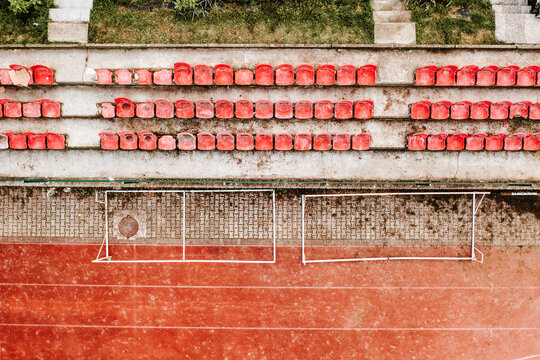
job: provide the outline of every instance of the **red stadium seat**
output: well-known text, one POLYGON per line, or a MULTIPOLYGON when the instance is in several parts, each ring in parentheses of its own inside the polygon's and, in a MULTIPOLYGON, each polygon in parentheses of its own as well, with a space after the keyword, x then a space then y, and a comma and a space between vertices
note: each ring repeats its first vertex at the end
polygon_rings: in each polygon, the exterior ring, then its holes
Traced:
POLYGON ((191 67, 188 63, 180 62, 174 64, 174 82, 178 85, 192 85, 193 83, 193 71, 191 67))
POLYGON ((12 85, 13 83, 9 74, 9 69, 0 69, 0 85, 12 85))
POLYGON ((449 114, 451 102, 447 101, 439 101, 431 104, 431 118, 434 119, 448 119, 450 114, 450 112, 449 114))
POLYGON ((504 139, 508 136, 505 134, 494 134, 486 137, 485 142, 485 150, 490 151, 499 151, 503 149, 504 145, 504 139))
POLYGON ((426 149, 428 135, 424 133, 415 133, 415 134, 408 136, 407 140, 408 144, 408 149, 410 150, 417 151, 421 151, 426 149))
POLYGON ((312 146, 312 138, 310 134, 304 133, 299 133, 301 134, 296 134, 294 138, 294 149, 300 151, 304 151, 311 150, 312 146))
POLYGON ((240 133, 236 134, 236 148, 237 150, 246 151, 250 151, 254 149, 254 138, 252 134, 248 133, 240 133))
POLYGON ((65 136, 61 134, 53 133, 45 133, 47 145, 47 149, 53 149, 60 150, 65 149, 65 136))
POLYGON ((14 101, 10 99, 0 99, 0 105, 3 105, 3 113, 4 117, 17 118, 22 116, 22 105, 20 102, 14 101))
POLYGON ((467 136, 467 134, 463 133, 456 133, 458 134, 453 134, 447 137, 446 140, 446 149, 450 151, 459 151, 464 150, 465 146, 465 140, 467 136))
POLYGON ((540 71, 540 66, 527 66, 517 71, 517 76, 516 85, 519 86, 533 86, 536 84, 536 80, 540 71))
POLYGON ((22 106, 23 117, 37 118, 41 117, 41 105, 39 102, 35 101, 33 102, 23 103, 22 106))
POLYGON ((539 151, 540 149, 540 133, 536 133, 531 135, 524 138, 523 141, 523 150, 530 151, 539 151))
POLYGON ((335 118, 338 119, 351 119, 353 116, 353 101, 343 100, 337 102, 334 107, 335 118))
POLYGON ((368 119, 372 118, 373 114, 373 101, 369 100, 364 100, 356 102, 354 110, 354 117, 357 119, 368 119))
POLYGON ((114 104, 110 103, 102 103, 100 104, 101 112, 101 116, 104 118, 114 118, 116 115, 116 108, 114 104))
POLYGON ((317 68, 316 79, 316 84, 325 86, 330 85, 334 85, 335 83, 335 65, 325 64, 323 65, 322 65, 317 68))
POLYGON ((489 117, 490 108, 492 104, 491 102, 487 101, 482 101, 471 104, 470 111, 470 118, 476 120, 481 120, 488 119, 489 117))
POLYGON ((273 85, 274 81, 274 71, 272 66, 267 64, 260 64, 256 66, 255 75, 255 81, 256 85, 273 85))
POLYGON ((292 65, 290 64, 281 64, 276 67, 275 75, 275 79, 276 85, 293 85, 294 83, 294 69, 292 65))
POLYGON ((431 65, 433 66, 427 66, 420 68, 416 70, 416 85, 421 86, 430 86, 435 85, 435 74, 437 70, 437 66, 431 65))
POLYGON ((343 65, 338 68, 337 73, 337 84, 340 85, 344 86, 351 85, 355 85, 356 83, 356 70, 355 66, 351 65, 343 65))
POLYGON ((278 119, 291 119, 293 116, 293 105, 291 101, 287 100, 280 100, 275 103, 275 117, 278 119))
POLYGON ((125 150, 134 150, 138 148, 138 139, 137 135, 129 131, 119 131, 118 134, 120 141, 120 149, 125 150))
POLYGON ((273 111, 273 103, 267 100, 257 100, 255 106, 255 117, 261 119, 269 119, 273 117, 274 116, 273 111))
POLYGON ((117 150, 119 147, 119 137, 117 134, 110 132, 101 132, 100 134, 99 132, 101 149, 108 150, 117 150))
POLYGON ((197 85, 212 85, 213 81, 213 71, 211 67, 207 65, 200 65, 200 64, 194 66, 194 83, 197 85))
POLYGON ((478 70, 478 66, 474 65, 467 65, 456 71, 456 85, 461 86, 471 86, 475 85, 476 81, 476 73, 478 70))
POLYGON ((309 119, 313 118, 313 104, 311 101, 305 100, 301 100, 295 103, 295 118, 300 119, 309 119))
POLYGON ((171 151, 176 149, 176 140, 173 136, 169 135, 163 135, 165 136, 161 136, 158 140, 158 149, 162 150, 171 151))
POLYGON ((255 137, 255 149, 258 150, 265 151, 272 150, 273 148, 273 138, 272 134, 266 133, 257 133, 255 137))
POLYGON ((504 143, 504 150, 511 151, 515 151, 522 150, 523 146, 523 139, 532 135, 529 133, 516 133, 505 138, 504 143))
POLYGON ((312 65, 306 64, 300 64, 296 69, 296 84, 299 85, 313 85, 314 83, 314 69, 312 65))
POLYGON ((528 119, 529 107, 533 104, 529 101, 522 101, 510 105, 509 108, 509 119, 513 119, 517 117, 526 119, 527 117, 528 119))
POLYGON ((43 65, 35 65, 31 67, 33 74, 34 79, 34 83, 38 85, 52 85, 54 82, 54 74, 53 70, 43 65))
POLYGON ((447 65, 442 67, 436 71, 436 84, 434 85, 443 86, 450 86, 455 84, 457 66, 453 65, 447 65))
POLYGON ((540 120, 540 102, 536 102, 536 103, 531 104, 529 108, 529 119, 536 120, 540 120))
POLYGON ((292 135, 287 133, 281 133, 276 135, 275 136, 275 148, 276 150, 287 151, 292 149, 293 147, 292 135))
POLYGON ((9 137, 4 134, 0 133, 0 149, 8 149, 9 147, 9 137))
POLYGON ((509 107, 512 103, 508 101, 501 101, 503 102, 499 102, 491 104, 490 109, 490 119, 496 120, 500 120, 507 119, 509 114, 509 107))
POLYGON ((516 84, 516 74, 519 69, 519 66, 512 65, 501 68, 497 72, 496 81, 496 85, 501 86, 512 86, 516 84))
POLYGON ((216 143, 214 135, 209 133, 203 132, 197 134, 197 148, 200 150, 210 151, 211 150, 215 150, 216 143))
POLYGON ((249 100, 237 100, 235 106, 235 116, 236 118, 245 119, 249 119, 253 118, 254 114, 253 103, 249 100))
POLYGON ((173 71, 170 69, 164 69, 156 71, 153 74, 153 80, 154 84, 159 85, 171 85, 172 83, 173 71))
POLYGON ((112 73, 110 70, 106 69, 96 69, 97 81, 98 84, 103 85, 108 85, 112 83, 112 73))
POLYGON ((472 103, 468 101, 459 101, 459 102, 452 104, 450 110, 451 108, 451 119, 459 120, 468 119, 470 115, 470 108, 472 103))
POLYGON ((136 106, 136 117, 141 118, 154 118, 155 116, 155 105, 152 101, 147 101, 143 103, 137 103, 136 106))
POLYGON ((229 100, 217 100, 215 104, 215 107, 216 117, 222 119, 229 118, 233 118, 234 116, 234 110, 233 103, 229 100))
POLYGON ((33 76, 33 72, 31 69, 21 65, 16 64, 9 65, 9 67, 13 70, 17 71, 18 70, 25 69, 28 73, 31 76, 27 85, 31 85, 34 83, 33 76))
POLYGON ((133 118, 135 115, 135 105, 131 100, 126 98, 121 97, 119 98, 115 98, 116 108, 116 116, 122 118, 133 118))
POLYGON ((332 137, 330 134, 326 133, 321 133, 323 134, 317 134, 313 136, 313 149, 319 151, 326 151, 331 149, 332 147, 332 137))
POLYGON ((186 119, 190 119, 194 117, 195 115, 195 108, 193 102, 184 99, 180 99, 175 101, 176 111, 176 116, 177 118, 186 119))
POLYGON ((223 151, 229 151, 234 150, 235 146, 235 137, 230 133, 218 133, 217 136, 217 149, 223 151))
POLYGON ((25 134, 21 134, 13 132, 6 132, 5 135, 9 137, 9 147, 12 149, 27 149, 28 147, 27 141, 27 137, 25 134))
POLYGON ((174 104, 170 101, 165 99, 156 99, 155 102, 155 109, 156 117, 159 118, 173 118, 175 114, 174 104))
POLYGON ((351 135, 347 133, 340 133, 333 136, 333 150, 342 151, 346 151, 351 149, 351 135))
POLYGON ((232 85, 233 83, 233 71, 230 65, 224 64, 219 64, 214 67, 214 73, 215 71, 214 77, 215 77, 214 81, 216 85, 232 85))
POLYGON ((360 85, 371 85, 375 84, 376 80, 376 75, 377 65, 368 64, 361 67, 357 70, 357 84, 360 85))
POLYGON ((130 70, 126 69, 117 69, 119 70, 115 70, 114 75, 115 75, 114 80, 116 84, 125 85, 130 85, 132 84, 133 76, 130 70))
POLYGON ((253 71, 246 69, 240 69, 235 72, 235 84, 238 85, 252 85, 253 83, 253 71))
POLYGON ((484 67, 477 71, 477 85, 482 86, 491 86, 495 85, 496 78, 496 74, 499 68, 496 66, 492 65, 490 66, 484 67))
POLYGON ((441 151, 446 149, 446 140, 448 136, 448 134, 444 133, 438 133, 440 134, 430 135, 427 138, 427 150, 434 151, 441 151))
POLYGON ((178 149, 183 150, 188 150, 186 151, 195 150, 196 148, 196 138, 193 134, 189 133, 179 133, 177 136, 178 149))
POLYGON ((333 116, 333 104, 331 101, 327 100, 323 100, 316 102, 314 106, 314 115, 316 119, 331 119, 333 116))
POLYGON ((213 103, 209 100, 204 99, 200 99, 195 102, 196 110, 196 117, 202 119, 214 118, 214 107, 213 103))
POLYGON ((352 138, 352 149, 355 150, 368 150, 370 147, 370 138, 371 138, 370 134, 364 133, 358 133, 360 134, 355 134, 352 138))
POLYGON ((153 73, 147 69, 137 69, 133 72, 135 73, 134 78, 137 84, 140 85, 151 85, 153 82, 153 73))
POLYGON ((28 146, 28 148, 33 149, 45 149, 46 147, 46 136, 43 134, 37 134, 30 132, 28 132, 24 134, 27 138, 28 146))
POLYGON ((469 135, 466 139, 466 150, 471 151, 479 151, 484 149, 485 139, 487 135, 483 133, 478 133, 473 135, 469 135))
POLYGON ((137 134, 139 141, 139 149, 144 150, 153 150, 157 149, 157 136, 154 134, 148 131, 139 131, 137 134))
POLYGON ((430 101, 424 100, 425 101, 420 101, 416 102, 411 105, 411 118, 414 119, 427 119, 430 117, 430 113, 431 103, 430 101))

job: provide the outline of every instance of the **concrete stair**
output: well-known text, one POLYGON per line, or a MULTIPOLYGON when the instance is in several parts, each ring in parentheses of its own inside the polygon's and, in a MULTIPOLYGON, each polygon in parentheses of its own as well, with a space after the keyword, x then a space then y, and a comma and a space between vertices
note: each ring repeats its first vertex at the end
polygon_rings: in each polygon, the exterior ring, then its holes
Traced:
POLYGON ((498 40, 510 43, 531 44, 540 44, 540 18, 531 13, 531 8, 528 4, 527 0, 491 0, 493 9, 495 13, 495 35, 498 40))
POLYGON ((93 6, 93 0, 54 0, 54 3, 57 8, 51 8, 49 11, 50 20, 48 24, 48 40, 52 42, 69 42, 88 43, 88 23, 90 19, 90 13, 93 6))
POLYGON ((376 44, 416 44, 416 31, 415 24, 411 20, 411 13, 405 9, 404 4, 399 0, 372 0, 372 4, 375 26, 374 31, 376 44))

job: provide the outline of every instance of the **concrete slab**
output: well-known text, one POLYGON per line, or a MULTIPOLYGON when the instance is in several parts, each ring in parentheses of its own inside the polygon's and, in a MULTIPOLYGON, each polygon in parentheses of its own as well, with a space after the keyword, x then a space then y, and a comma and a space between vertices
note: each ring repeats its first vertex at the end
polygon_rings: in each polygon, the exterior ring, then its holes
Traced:
POLYGON ((416 34, 415 23, 376 23, 374 29, 374 40, 376 44, 416 44, 416 34))
POLYGON ((528 5, 528 0, 491 0, 492 5, 519 5, 524 6, 528 5))
POLYGON ((374 11, 373 14, 375 23, 386 23, 407 22, 412 22, 411 15, 411 11, 374 11))
POLYGON ((401 1, 396 1, 390 0, 388 1, 376 1, 372 2, 372 7, 374 11, 398 11, 407 10, 401 1))
POLYGON ((50 21, 48 24, 48 40, 51 42, 67 42, 88 43, 88 23, 62 22, 58 22, 50 21))
POLYGON ((93 7, 93 0, 54 0, 54 3, 56 7, 61 8, 73 8, 92 9, 93 7))
POLYGON ((57 9, 53 8, 49 10, 49 16, 52 21, 59 22, 90 22, 90 9, 74 8, 59 8, 57 9))
POLYGON ((510 14, 529 14, 531 9, 529 6, 511 5, 493 5, 492 7, 495 13, 510 14))

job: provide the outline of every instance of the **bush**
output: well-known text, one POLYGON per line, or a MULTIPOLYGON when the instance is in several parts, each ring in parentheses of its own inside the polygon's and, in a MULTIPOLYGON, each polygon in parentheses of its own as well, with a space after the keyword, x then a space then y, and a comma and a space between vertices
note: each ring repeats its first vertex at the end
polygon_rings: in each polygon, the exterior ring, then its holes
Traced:
POLYGON ((9 4, 8 9, 16 15, 26 15, 40 8, 41 7, 45 7, 49 8, 51 5, 51 1, 43 0, 8 0, 9 4))
POLYGON ((218 8, 218 0, 175 0, 174 5, 174 9, 176 10, 177 14, 186 18, 191 17, 192 21, 193 20, 198 17, 203 17, 207 15, 213 9, 218 8))

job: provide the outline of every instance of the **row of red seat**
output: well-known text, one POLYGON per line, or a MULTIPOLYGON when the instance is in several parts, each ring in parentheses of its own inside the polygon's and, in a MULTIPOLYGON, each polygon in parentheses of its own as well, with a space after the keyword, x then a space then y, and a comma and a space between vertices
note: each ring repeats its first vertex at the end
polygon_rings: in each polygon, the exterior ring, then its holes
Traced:
POLYGON ((496 102, 482 101, 474 103, 467 101, 461 101, 454 103, 447 101, 432 102, 424 100, 412 104, 410 107, 412 119, 447 119, 449 118, 458 120, 465 119, 477 119, 475 120, 489 119, 500 120, 517 118, 527 118, 536 120, 540 120, 540 102, 534 103, 527 101, 522 101, 515 103, 507 101, 496 102))
POLYGON ((139 85, 169 85, 173 84, 182 85, 254 85, 313 85, 327 86, 332 85, 371 85, 375 83, 377 66, 369 64, 357 68, 352 65, 344 65, 337 68, 330 64, 321 65, 315 70, 313 66, 308 64, 298 65, 295 70, 292 64, 280 64, 274 69, 272 65, 266 64, 257 65, 254 71, 250 69, 239 69, 235 70, 228 64, 217 64, 213 68, 208 65, 196 65, 192 68, 189 64, 180 62, 174 64, 174 69, 165 69, 153 71, 148 69, 138 69, 134 70, 124 69, 111 70, 107 69, 96 69, 98 84, 106 85, 114 83, 124 85, 129 85, 135 83, 139 85))
POLYGON ((500 68, 493 65, 484 67, 480 69, 478 66, 472 65, 465 66, 459 69, 453 65, 447 65, 440 68, 433 66, 426 66, 416 70, 416 85, 425 86, 437 85, 440 86, 449 86, 453 85, 464 86, 471 86, 475 85, 482 86, 491 86, 495 85, 502 86, 531 86, 540 85, 540 66, 528 66, 520 69, 518 66, 512 65, 500 68))
POLYGON ((286 133, 277 134, 259 133, 255 135, 248 133, 239 133, 235 135, 228 133, 218 133, 215 137, 212 133, 202 132, 196 135, 189 133, 179 133, 175 138, 170 135, 158 136, 148 131, 140 131, 136 133, 126 131, 122 131, 117 133, 105 132, 100 133, 101 143, 101 149, 114 150, 120 149, 127 150, 141 149, 146 150, 173 150, 177 148, 181 150, 240 150, 244 151, 257 150, 279 150, 283 151, 294 150, 304 151, 313 150, 325 151, 331 149, 340 151, 355 150, 368 150, 370 146, 370 134, 363 133, 352 135, 345 133, 331 135, 326 133, 314 135, 303 133, 293 135, 286 133))
POLYGON ((43 65, 35 65, 28 68, 21 65, 16 64, 12 64, 9 69, 0 69, 0 85, 12 85, 13 83, 10 73, 10 70, 17 71, 17 70, 26 69, 30 75, 30 79, 28 85, 34 84, 39 85, 50 85, 54 83, 54 71, 50 68, 43 65))
POLYGON ((492 151, 498 151, 503 150, 515 151, 519 150, 536 151, 540 150, 540 133, 533 134, 527 133, 519 133, 510 135, 498 133, 498 134, 488 135, 484 133, 479 133, 472 135, 468 135, 464 133, 451 134, 441 133, 430 135, 423 133, 417 133, 407 137, 408 149, 418 151, 424 150, 439 151, 445 150, 458 151, 462 150, 477 151, 483 150, 492 151))
POLYGON ((218 100, 214 102, 204 99, 193 102, 183 99, 173 102, 163 99, 141 103, 136 103, 126 98, 116 98, 114 103, 101 103, 101 113, 104 118, 130 118, 134 117, 143 118, 171 118, 175 117, 185 119, 197 117, 202 119, 215 118, 232 118, 249 119, 253 118, 268 119, 272 118, 283 119, 295 118, 300 119, 310 119, 314 117, 318 119, 328 119, 332 118, 341 119, 368 119, 372 117, 373 109, 373 101, 365 100, 355 102, 346 100, 333 103, 327 100, 321 100, 314 104, 306 99, 293 103, 288 100, 283 100, 273 103, 267 100, 259 100, 254 103, 249 100, 239 100, 234 103, 229 100, 218 100))
POLYGON ((38 134, 30 132, 25 133, 7 132, 0 135, 0 149, 5 149, 9 148, 14 149, 65 149, 65 135, 54 133, 47 132, 49 133, 38 134))
POLYGON ((40 99, 36 101, 24 103, 19 102, 9 99, 0 99, 0 117, 18 118, 23 116, 26 117, 36 118, 40 117, 57 118, 61 116, 61 103, 48 99, 40 99))

